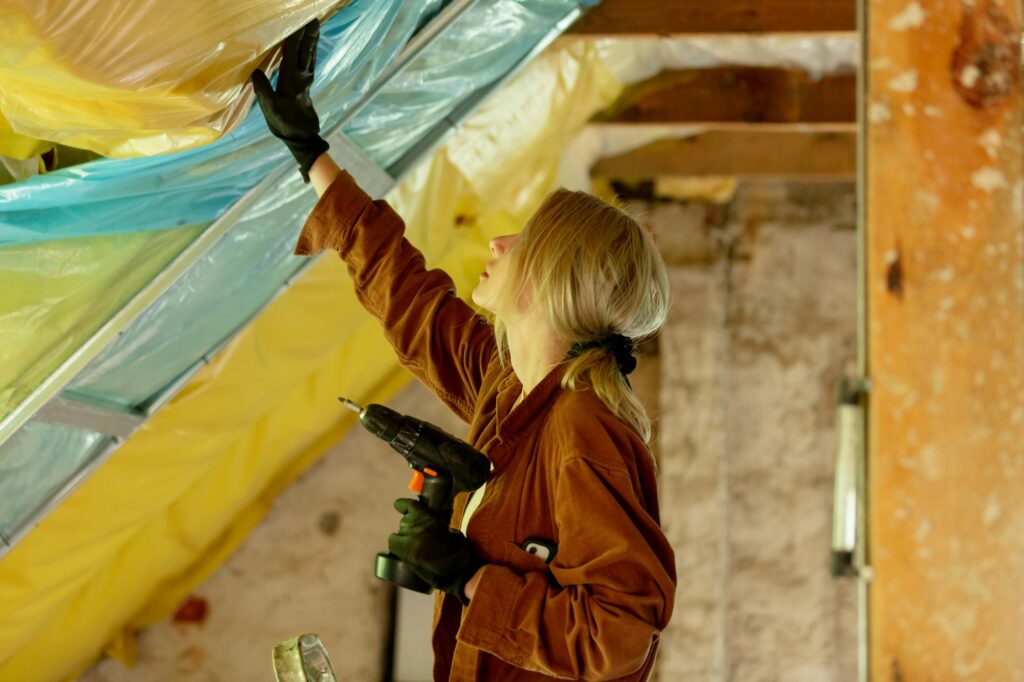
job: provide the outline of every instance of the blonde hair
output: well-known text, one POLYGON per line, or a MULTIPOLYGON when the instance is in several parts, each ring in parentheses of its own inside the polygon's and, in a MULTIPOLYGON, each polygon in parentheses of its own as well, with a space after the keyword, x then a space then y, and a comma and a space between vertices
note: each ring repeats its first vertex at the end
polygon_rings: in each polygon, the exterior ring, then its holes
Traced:
MULTIPOLYGON (((540 305, 557 337, 571 346, 601 340, 617 333, 638 341, 653 335, 665 324, 669 303, 669 285, 666 267, 651 234, 635 218, 587 193, 560 189, 549 195, 524 228, 512 249, 508 285, 500 295, 504 300, 517 300, 529 289, 531 307, 540 305)), ((642 403, 636 398, 613 353, 602 347, 590 348, 569 359, 561 386, 574 391, 584 381, 618 418, 630 426, 648 443, 651 436, 651 423, 642 403)), ((507 358, 507 329, 499 315, 493 321, 502 363, 507 358)))

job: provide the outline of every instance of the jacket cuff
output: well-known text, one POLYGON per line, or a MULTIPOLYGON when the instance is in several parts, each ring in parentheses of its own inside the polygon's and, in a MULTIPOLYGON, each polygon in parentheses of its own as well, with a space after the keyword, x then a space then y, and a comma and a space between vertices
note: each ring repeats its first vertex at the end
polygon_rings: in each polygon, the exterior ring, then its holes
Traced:
POLYGON ((523 578, 507 567, 488 563, 483 568, 476 589, 463 618, 457 637, 458 641, 496 656, 519 667, 526 663, 526 654, 507 637, 512 606, 516 601, 516 596, 522 588, 523 578))
POLYGON ((351 240, 352 229, 370 204, 372 200, 359 186, 349 173, 342 171, 321 197, 306 221, 297 241, 294 251, 295 255, 312 256, 326 249, 331 249, 343 252, 351 240))

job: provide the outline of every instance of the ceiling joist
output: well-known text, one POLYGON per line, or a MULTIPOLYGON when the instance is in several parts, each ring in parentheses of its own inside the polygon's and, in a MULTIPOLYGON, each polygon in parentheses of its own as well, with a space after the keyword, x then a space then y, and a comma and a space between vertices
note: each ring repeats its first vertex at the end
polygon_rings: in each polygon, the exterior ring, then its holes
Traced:
POLYGON ((801 69, 742 67, 717 68, 665 71, 655 77, 632 86, 608 109, 597 116, 595 121, 621 123, 766 123, 781 124, 802 123, 815 124, 856 123, 856 73, 833 74, 817 79, 801 69))
POLYGON ((677 36, 701 34, 744 33, 808 33, 857 31, 857 0, 819 0, 815 2, 804 0, 683 0, 672 2, 661 0, 603 0, 600 5, 590 10, 570 29, 569 33, 587 37, 602 36, 677 36))
POLYGON ((784 178, 800 180, 855 180, 857 165, 857 138, 855 130, 840 132, 807 132, 792 128, 751 125, 725 130, 714 130, 691 137, 660 140, 631 151, 602 159, 592 169, 592 177, 636 181, 665 176, 733 176, 743 178, 784 178))

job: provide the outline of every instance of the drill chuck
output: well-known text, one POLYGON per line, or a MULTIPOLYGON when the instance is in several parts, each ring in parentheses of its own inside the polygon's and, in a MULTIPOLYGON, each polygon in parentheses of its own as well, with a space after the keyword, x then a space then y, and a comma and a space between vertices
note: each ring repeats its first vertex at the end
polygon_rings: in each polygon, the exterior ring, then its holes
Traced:
POLYGON ((460 492, 476 490, 485 483, 490 473, 490 462, 487 457, 468 444, 431 424, 399 413, 387 407, 376 404, 361 407, 341 397, 341 402, 359 414, 360 423, 370 432, 386 442, 418 471, 429 469, 453 480, 452 496, 460 492))

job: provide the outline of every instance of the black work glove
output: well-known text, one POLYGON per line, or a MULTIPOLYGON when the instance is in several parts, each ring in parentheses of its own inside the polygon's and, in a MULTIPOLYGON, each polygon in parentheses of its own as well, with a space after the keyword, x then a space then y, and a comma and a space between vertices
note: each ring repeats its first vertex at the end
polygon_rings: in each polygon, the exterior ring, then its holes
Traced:
POLYGON ((309 170, 318 157, 328 150, 329 144, 319 135, 320 123, 310 97, 310 89, 313 84, 317 45, 319 34, 319 19, 314 19, 284 40, 276 93, 263 70, 255 70, 251 77, 257 99, 271 132, 285 143, 298 162, 304 182, 309 182, 309 170))
POLYGON ((465 585, 484 563, 477 555, 470 541, 461 533, 451 529, 446 521, 434 515, 422 502, 413 499, 401 498, 394 502, 394 508, 403 514, 398 533, 392 534, 389 538, 388 546, 390 552, 409 565, 420 578, 432 586, 454 596, 465 606, 470 602, 465 594, 465 585))

